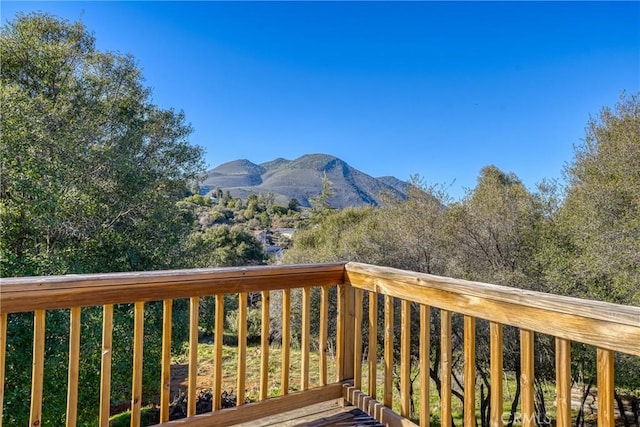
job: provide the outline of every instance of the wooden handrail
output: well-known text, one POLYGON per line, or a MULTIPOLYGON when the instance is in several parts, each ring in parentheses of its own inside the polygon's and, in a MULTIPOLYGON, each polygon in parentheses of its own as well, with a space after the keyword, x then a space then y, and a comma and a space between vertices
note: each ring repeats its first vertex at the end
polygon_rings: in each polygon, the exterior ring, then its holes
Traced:
POLYGON ((24 312, 64 308, 75 306, 89 306, 196 297, 220 294, 236 294, 242 292, 252 292, 295 288, 305 284, 311 284, 315 286, 332 285, 343 282, 344 270, 344 263, 329 263, 325 264, 249 267, 119 273, 9 278, 0 279, 0 313, 24 312))
POLYGON ((640 307, 628 306, 524 290, 507 287, 406 271, 357 263, 346 263, 345 282, 353 287, 394 297, 504 324, 526 329, 633 355, 640 356, 640 307))

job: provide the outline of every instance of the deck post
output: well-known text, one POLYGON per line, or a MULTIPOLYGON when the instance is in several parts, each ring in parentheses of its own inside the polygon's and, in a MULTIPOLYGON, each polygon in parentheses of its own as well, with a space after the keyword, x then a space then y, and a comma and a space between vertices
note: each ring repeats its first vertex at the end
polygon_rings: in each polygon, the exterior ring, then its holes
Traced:
POLYGON ((339 381, 350 380, 354 378, 354 362, 355 320, 355 291, 353 287, 345 284, 341 285, 344 297, 341 298, 339 311, 343 317, 341 327, 343 328, 342 335, 343 342, 342 346, 344 353, 342 359, 338 361, 341 365, 339 381))

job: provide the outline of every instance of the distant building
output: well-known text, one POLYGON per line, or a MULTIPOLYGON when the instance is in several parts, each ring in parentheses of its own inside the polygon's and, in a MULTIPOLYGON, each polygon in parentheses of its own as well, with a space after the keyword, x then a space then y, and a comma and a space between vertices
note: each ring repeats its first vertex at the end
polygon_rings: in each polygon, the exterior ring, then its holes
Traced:
POLYGON ((266 230, 256 230, 252 232, 254 238, 259 242, 265 246, 266 247, 268 234, 266 230))
POLYGON ((285 237, 289 238, 287 239, 292 239, 294 234, 295 234, 296 230, 295 228, 276 228, 273 232, 278 233, 285 237))

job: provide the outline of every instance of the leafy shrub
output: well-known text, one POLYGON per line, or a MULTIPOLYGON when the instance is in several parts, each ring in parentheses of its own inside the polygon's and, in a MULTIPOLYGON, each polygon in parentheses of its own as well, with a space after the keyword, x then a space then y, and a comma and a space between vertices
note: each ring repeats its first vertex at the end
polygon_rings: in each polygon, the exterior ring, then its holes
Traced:
MULTIPOLYGON (((259 339, 261 335, 261 310, 257 308, 248 308, 247 315, 247 339, 250 341, 259 339)), ((231 310, 226 317, 226 329, 232 334, 237 336, 238 332, 238 321, 239 317, 238 310, 231 310)))

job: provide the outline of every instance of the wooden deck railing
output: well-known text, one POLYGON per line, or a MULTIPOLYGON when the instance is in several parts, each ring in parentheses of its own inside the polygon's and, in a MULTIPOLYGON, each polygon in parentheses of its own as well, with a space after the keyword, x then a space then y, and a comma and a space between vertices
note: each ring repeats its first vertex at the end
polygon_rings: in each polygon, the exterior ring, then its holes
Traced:
MULTIPOLYGON (((557 426, 571 426, 571 340, 596 346, 597 360, 598 426, 614 426, 614 351, 640 357, 640 308, 541 293, 499 286, 348 262, 345 267, 345 283, 358 294, 367 292, 371 302, 374 295, 384 295, 385 304, 384 369, 384 406, 391 406, 394 338, 393 329, 393 299, 401 299, 400 370, 400 415, 409 416, 410 316, 411 302, 419 305, 420 326, 419 341, 419 360, 420 374, 428 372, 430 340, 430 310, 440 310, 440 339, 441 387, 440 418, 443 426, 449 426, 452 414, 452 313, 459 313, 464 317, 463 352, 464 426, 476 426, 476 319, 489 320, 490 334, 491 426, 503 426, 503 326, 508 325, 520 328, 521 406, 520 415, 522 426, 536 426, 534 408, 534 334, 539 333, 555 336, 557 426)), ((419 409, 421 426, 429 425, 429 375, 421 375, 419 409)), ((354 396, 359 396, 368 406, 367 397, 354 390, 354 396)), ((355 371, 354 383, 359 385, 361 372, 355 371)), ((372 310, 370 323, 375 325, 377 312, 372 310)), ((375 366, 372 362, 373 354, 369 354, 370 366, 375 366)))
POLYGON ((476 318, 490 321, 491 426, 503 425, 503 325, 520 328, 522 404, 522 425, 534 425, 534 337, 537 332, 555 337, 557 426, 571 426, 570 388, 571 384, 571 341, 594 345, 597 349, 598 426, 614 426, 614 351, 640 357, 640 308, 563 297, 355 263, 336 263, 311 265, 239 268, 2 279, 0 286, 0 412, 5 389, 5 356, 9 313, 34 312, 33 357, 30 400, 30 426, 42 425, 42 402, 47 390, 43 382, 45 346, 45 311, 70 308, 67 425, 75 425, 77 416, 81 313, 84 307, 103 306, 102 357, 99 406, 101 411, 95 425, 108 426, 110 407, 114 317, 114 304, 134 304, 133 371, 131 405, 131 426, 141 425, 142 375, 144 369, 161 369, 160 412, 161 425, 216 426, 231 425, 341 397, 388 425, 410 425, 411 344, 417 341, 420 378, 419 424, 429 426, 430 316, 438 310, 440 322, 440 417, 443 427, 450 424, 452 413, 452 313, 464 316, 464 426, 476 426, 476 318), (187 418, 169 422, 169 390, 171 357, 172 301, 184 298, 190 299, 187 418), (215 296, 212 413, 196 415, 197 352, 200 297, 215 296), (224 295, 238 295, 237 407, 221 409, 224 295), (244 404, 247 355, 247 293, 262 292, 259 396, 257 402, 244 404), (280 389, 276 397, 268 397, 270 298, 272 291, 282 291, 282 337, 280 389), (150 366, 143 361, 145 303, 163 300, 162 358, 160 366, 150 366), (300 392, 289 392, 291 289, 302 288, 300 392), (314 339, 319 349, 318 386, 310 387, 309 352, 314 339), (330 288, 337 287, 337 314, 335 336, 328 336, 330 288), (399 368, 399 414, 392 412, 395 365, 399 368), (383 353, 378 358, 378 309, 384 310, 383 353), (411 336, 411 305, 419 305, 419 335, 411 336), (394 301, 400 299, 400 338, 396 340, 394 324, 394 301), (318 337, 310 336, 311 312, 320 319, 318 337), (311 307, 311 288, 320 288, 319 307, 311 307), (329 358, 327 354, 328 340, 336 342, 336 358, 329 358), (378 362, 382 361, 382 396, 378 396, 378 362), (336 378, 329 379, 328 365, 335 364, 336 378), (368 377, 366 394, 362 392, 363 371, 368 377), (364 323, 363 297, 368 301, 367 319, 364 323), (363 329, 368 332, 368 341, 363 343, 363 329), (395 355, 399 343, 399 360, 395 355), (384 303, 378 306, 378 295, 384 303))

